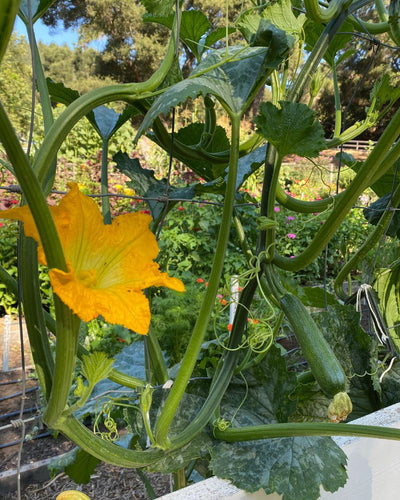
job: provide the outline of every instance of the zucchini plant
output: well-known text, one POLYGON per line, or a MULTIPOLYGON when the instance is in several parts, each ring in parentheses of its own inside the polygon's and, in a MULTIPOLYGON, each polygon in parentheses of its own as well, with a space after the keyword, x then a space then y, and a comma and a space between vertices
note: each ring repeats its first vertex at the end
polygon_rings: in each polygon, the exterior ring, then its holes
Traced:
MULTIPOLYGON (((311 500, 319 497, 320 485, 329 492, 344 486, 346 457, 329 436, 350 435, 400 439, 400 430, 342 423, 393 402, 384 392, 385 379, 380 380, 382 349, 362 328, 350 294, 343 289, 343 282, 381 238, 390 223, 389 209, 400 204, 397 166, 400 156, 400 90, 391 86, 386 75, 371 90, 371 104, 366 110, 365 120, 347 125, 342 115, 337 69, 351 53, 352 39, 362 36, 379 37, 395 52, 398 38, 398 2, 391 2, 388 11, 381 0, 375 4, 379 22, 364 20, 364 7, 373 8, 368 0, 333 0, 326 6, 316 0, 292 3, 288 0, 242 2, 242 10, 234 24, 213 31, 204 13, 176 0, 143 0, 147 21, 170 27, 170 41, 159 69, 145 82, 107 85, 82 95, 45 78, 34 36, 34 24, 53 1, 30 2, 6 1, 0 34, 0 57, 4 54, 16 10, 28 28, 46 133, 34 156, 26 154, 3 106, 0 102, 0 140, 23 195, 21 209, 3 211, 0 217, 23 220, 25 232, 21 234, 20 270, 21 296, 35 365, 47 405, 43 416, 46 424, 80 446, 76 463, 67 468, 76 482, 85 482, 99 461, 130 467, 175 474, 177 488, 185 485, 185 469, 217 474, 248 491, 278 492, 287 500, 311 500), (46 201, 57 175, 57 153, 71 129, 82 119, 88 119, 100 136, 105 153, 110 137, 131 117, 143 117, 134 141, 145 135, 199 178, 189 186, 173 185, 170 178, 159 180, 133 156, 121 152, 113 157, 118 169, 129 179, 128 186, 148 203, 153 234, 162 239, 162 225, 177 205, 206 199, 210 192, 222 201, 220 226, 207 285, 183 358, 176 367, 167 367, 156 331, 146 323, 154 286, 167 286, 183 293, 179 276, 158 275, 152 264, 141 265, 147 255, 152 262, 157 253, 155 239, 137 230, 149 218, 124 215, 112 222, 109 203, 102 203, 102 220, 75 184, 57 208, 49 207, 46 201), (325 149, 338 147, 372 127, 394 109, 391 120, 364 162, 354 162, 341 155, 340 162, 348 161, 356 173, 345 189, 321 200, 298 200, 285 191, 280 168, 289 155, 315 159, 325 149), (371 235, 344 266, 335 283, 336 296, 321 289, 295 287, 289 278, 319 257, 361 195, 369 188, 382 197, 390 184, 390 198, 371 235), (239 277, 241 288, 228 334, 217 321, 213 340, 209 336, 224 269, 226 249, 234 231, 247 265, 239 277), (79 325, 98 316, 145 334, 113 360, 102 353, 89 353, 79 341, 79 325), (292 259, 281 254, 274 213, 277 206, 302 215, 326 211, 327 217, 310 242, 292 259), (327 137, 312 106, 321 88, 321 67, 328 68, 335 95, 334 134, 327 137), (258 237, 253 239, 241 218, 240 207, 249 201, 239 188, 254 173, 262 177, 262 194, 256 218, 258 237), (125 394, 108 400, 98 409, 93 430, 82 419, 98 385, 106 379, 118 385, 125 394), (276 341, 286 321, 295 336, 307 366, 300 374, 287 366, 288 353, 276 341), (39 289, 38 259, 48 265, 54 291, 54 317, 41 306, 39 289), (204 104, 204 122, 175 127, 181 104, 198 99, 204 104), (260 105, 251 134, 243 140, 242 123, 257 96, 267 85, 271 99, 260 105), (269 312, 254 341, 249 324, 255 302, 269 312), (210 344, 220 346, 213 369, 196 378, 210 344), (179 65, 181 44, 197 63, 185 79, 179 65), (126 433, 122 440, 111 411, 119 411, 126 433), (51 102, 63 103, 66 109, 54 121, 51 102), (131 234, 138 253, 118 246, 131 234), (123 101, 125 109, 120 115, 105 105, 123 101), (79 230, 83 232, 76 248, 69 243, 79 230), (218 122, 218 113, 230 120, 225 130, 218 122), (49 346, 48 329, 55 337, 55 354, 49 346), (113 276, 105 270, 122 260, 113 276), (312 466, 314 475, 304 480, 304 470, 312 466), (101 418, 109 432, 98 431, 101 418), (121 363, 125 358, 144 361, 121 363), (82 219, 75 214, 82 205, 82 219), (309 306, 320 311, 314 317, 309 306), (125 281, 137 271, 133 282, 125 281)), ((107 199, 109 162, 104 153, 99 192, 107 199)), ((1 280, 13 293, 19 286, 4 268, 0 270, 1 280)), ((392 327, 396 314, 385 314, 392 327)))

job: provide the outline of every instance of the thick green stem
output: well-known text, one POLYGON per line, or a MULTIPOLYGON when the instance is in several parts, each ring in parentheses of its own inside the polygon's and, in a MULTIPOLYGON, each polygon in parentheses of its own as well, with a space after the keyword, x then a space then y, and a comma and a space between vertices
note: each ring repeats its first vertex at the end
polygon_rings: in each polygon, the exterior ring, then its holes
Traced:
POLYGON ((375 0, 375 4, 376 8, 380 21, 384 22, 388 20, 388 12, 384 3, 383 0, 375 0))
POLYGON ((276 200, 282 205, 289 210, 301 213, 316 213, 322 212, 329 208, 341 197, 342 193, 337 194, 339 195, 329 197, 321 200, 309 201, 300 200, 293 197, 285 193, 284 189, 278 184, 276 192, 276 200))
POLYGON ((36 372, 46 400, 49 401, 52 384, 54 369, 54 363, 47 334, 40 294, 40 288, 38 276, 37 243, 30 238, 26 238, 21 232, 21 279, 23 310, 29 338, 29 341, 36 372))
POLYGON ((385 439, 400 440, 400 429, 384 427, 352 424, 320 423, 280 423, 274 424, 236 428, 229 428, 225 430, 214 428, 214 436, 218 439, 230 442, 287 437, 306 436, 352 436, 385 439))
POLYGON ((44 420, 48 426, 57 429, 60 419, 62 419, 62 413, 66 408, 73 378, 76 360, 80 319, 66 306, 61 301, 57 296, 54 296, 54 302, 56 313, 56 326, 57 330, 56 353, 55 366, 52 390, 44 416, 44 420))
POLYGON ((400 142, 396 143, 397 138, 400 133, 400 110, 398 110, 387 127, 373 150, 358 172, 350 185, 337 201, 331 213, 324 224, 316 234, 308 247, 299 255, 291 259, 280 256, 275 253, 274 262, 277 266, 287 270, 297 271, 305 267, 318 257, 354 204, 359 196, 364 190, 375 182, 390 169, 395 162, 400 156, 400 142))
MULTIPOLYGON (((367 239, 348 262, 343 266, 336 278, 334 284, 335 292, 341 300, 346 300, 347 296, 343 290, 343 283, 349 273, 356 268, 359 263, 364 259, 367 254, 378 242, 386 231, 387 227, 391 220, 394 212, 389 206, 382 215, 373 232, 369 235, 367 239)), ((391 201, 392 207, 397 208, 400 203, 400 184, 393 194, 391 201)))
MULTIPOLYGON (((274 210, 275 206, 276 193, 279 182, 280 166, 281 168, 282 159, 279 154, 275 154, 274 147, 270 146, 271 152, 272 157, 274 158, 274 162, 271 166, 272 170, 272 175, 270 183, 268 195, 266 200, 267 204, 267 217, 271 219, 275 219, 275 214, 274 210)), ((273 258, 275 250, 275 226, 266 231, 266 242, 265 240, 267 254, 269 259, 273 258)), ((266 160, 266 167, 267 169, 268 158, 266 160)))
MULTIPOLYGON (((109 102, 122 101, 130 102, 137 99, 141 99, 151 96, 153 91, 162 83, 174 59, 177 40, 177 22, 175 18, 169 45, 164 60, 158 69, 146 82, 125 84, 116 84, 93 90, 83 95, 77 99, 68 106, 54 123, 49 132, 44 139, 37 153, 34 163, 34 168, 37 172, 40 181, 43 182, 47 179, 49 167, 54 159, 59 149, 67 135, 76 123, 89 112, 96 107, 109 102)), ((46 191, 50 190, 51 184, 46 184, 46 191)))
MULTIPOLYGON (((271 212, 270 201, 270 196, 271 188, 274 176, 274 168, 276 156, 277 153, 275 148, 268 142, 266 150, 264 170, 264 174, 262 186, 260 215, 266 217, 273 219, 275 218, 273 207, 271 212)), ((267 230, 260 230, 257 245, 257 253, 259 253, 266 250, 267 246, 267 230)), ((269 231, 268 236, 269 242, 273 237, 274 232, 269 231)))
POLYGON ((48 89, 44 72, 34 33, 28 29, 29 43, 33 52, 33 56, 35 75, 36 85, 39 92, 40 98, 40 103, 42 110, 44 129, 45 134, 47 133, 54 121, 51 103, 51 100, 49 96, 48 89))
POLYGON ((337 76, 336 65, 334 65, 332 73, 333 82, 334 90, 335 114, 335 122, 334 137, 339 136, 341 132, 342 124, 342 115, 340 98, 340 94, 337 76))
POLYGON ((330 21, 339 15, 339 13, 347 7, 353 0, 332 0, 326 8, 321 8, 319 4, 319 0, 305 0, 304 3, 306 9, 307 17, 308 17, 319 23, 325 23, 330 21))
MULTIPOLYGON (((16 176, 30 209, 37 228, 49 268, 56 268, 67 272, 65 259, 56 228, 37 178, 31 167, 1 104, 0 106, 0 138, 13 165, 16 176)), ((72 375, 75 364, 75 360, 77 337, 77 322, 69 308, 55 298, 57 341, 55 370, 53 383, 46 415, 49 417, 48 426, 54 424, 65 407, 72 379, 72 375)))
POLYGON ((389 29, 389 25, 388 21, 375 23, 373 22, 368 22, 358 19, 354 18, 353 16, 349 16, 348 20, 350 21, 353 27, 357 30, 363 31, 368 34, 375 35, 385 33, 387 33, 389 29))
POLYGON ((54 222, 51 215, 37 178, 31 167, 28 159, 20 144, 6 113, 0 102, 0 140, 3 144, 14 169, 15 174, 28 204, 37 227, 49 267, 54 267, 67 272, 65 260, 54 222))
POLYGON ((149 465, 164 457, 166 453, 159 449, 152 448, 142 451, 127 449, 94 435, 92 431, 87 428, 78 420, 73 415, 63 419, 59 422, 58 429, 60 432, 88 453, 103 461, 120 467, 141 468, 149 465))
MULTIPOLYGON (((333 37, 337 32, 345 19, 347 14, 343 12, 336 18, 329 22, 314 47, 311 53, 307 59, 298 76, 293 87, 288 94, 287 99, 288 101, 299 102, 310 77, 317 71, 318 66, 326 51, 333 37)), ((310 1, 314 2, 317 0, 312 0, 310 1)))
POLYGON ((186 480, 185 469, 183 468, 174 472, 174 491, 184 488, 187 484, 186 480))
POLYGON ((171 439, 171 447, 179 447, 183 446, 192 440, 194 436, 200 432, 212 417, 227 389, 238 362, 239 352, 238 346, 241 344, 243 335, 247 322, 249 308, 255 292, 257 288, 257 279, 253 278, 245 287, 241 295, 233 323, 228 348, 221 359, 213 379, 207 399, 193 421, 179 435, 175 436, 171 439))
POLYGON ((200 351, 215 302, 223 267, 226 249, 229 238, 235 196, 237 172, 239 156, 240 114, 231 116, 232 127, 231 142, 231 154, 223 213, 212 269, 203 302, 185 354, 182 360, 179 372, 155 427, 155 435, 158 445, 162 447, 168 447, 168 431, 177 408, 186 388, 189 379, 192 373, 200 351))
POLYGON ((108 150, 109 138, 102 138, 102 151, 101 174, 101 194, 103 195, 102 200, 102 212, 104 224, 111 224, 111 219, 110 200, 108 194, 109 187, 108 184, 108 150))
POLYGON ((151 384, 156 385, 162 385, 169 380, 169 377, 167 368, 158 339, 155 332, 151 326, 145 340, 147 344, 147 348, 149 357, 149 366, 146 365, 146 369, 148 369, 148 374, 147 378, 151 384))

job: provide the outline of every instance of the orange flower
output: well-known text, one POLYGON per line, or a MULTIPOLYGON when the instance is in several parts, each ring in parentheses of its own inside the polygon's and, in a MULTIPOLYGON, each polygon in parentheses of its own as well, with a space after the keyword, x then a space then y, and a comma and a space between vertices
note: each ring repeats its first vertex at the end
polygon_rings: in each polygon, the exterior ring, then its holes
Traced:
MULTIPOLYGON (((100 315, 109 323, 122 325, 140 334, 147 334, 150 322, 150 314, 149 303, 142 290, 152 286, 165 286, 178 291, 185 291, 182 281, 160 272, 158 264, 153 261, 158 256, 158 246, 154 235, 148 228, 151 218, 148 214, 132 213, 117 216, 110 225, 105 225, 101 214, 95 202, 80 192, 77 184, 71 182, 69 194, 65 195, 58 206, 49 207, 57 229, 68 266, 68 273, 58 269, 51 269, 49 273, 54 292, 86 323, 100 315)), ((38 252, 39 262, 46 264, 45 256, 33 218, 28 206, 1 211, 0 218, 21 220, 24 224, 25 235, 33 238, 39 243, 38 252)))

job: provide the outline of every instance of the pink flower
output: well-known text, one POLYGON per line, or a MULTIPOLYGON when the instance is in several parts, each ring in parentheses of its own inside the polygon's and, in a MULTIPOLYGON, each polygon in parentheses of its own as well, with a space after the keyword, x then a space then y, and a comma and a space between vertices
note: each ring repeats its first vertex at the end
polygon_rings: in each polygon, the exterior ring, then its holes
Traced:
POLYGON ((275 212, 279 212, 280 210, 281 209, 277 206, 275 206, 274 209, 275 212))
POLYGON ((287 221, 289 222, 295 220, 295 217, 291 216, 287 216, 287 221))
POLYGON ((296 238, 296 234, 292 233, 288 233, 287 236, 287 238, 291 239, 295 239, 296 238))

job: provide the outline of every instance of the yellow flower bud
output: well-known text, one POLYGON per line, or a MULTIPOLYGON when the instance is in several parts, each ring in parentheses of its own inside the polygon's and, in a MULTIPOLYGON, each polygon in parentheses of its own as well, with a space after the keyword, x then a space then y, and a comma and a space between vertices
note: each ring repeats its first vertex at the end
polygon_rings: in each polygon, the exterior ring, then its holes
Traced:
POLYGON ((335 423, 346 420, 347 416, 352 412, 352 403, 350 398, 347 393, 343 392, 338 392, 334 397, 328 408, 328 416, 331 421, 335 423))

